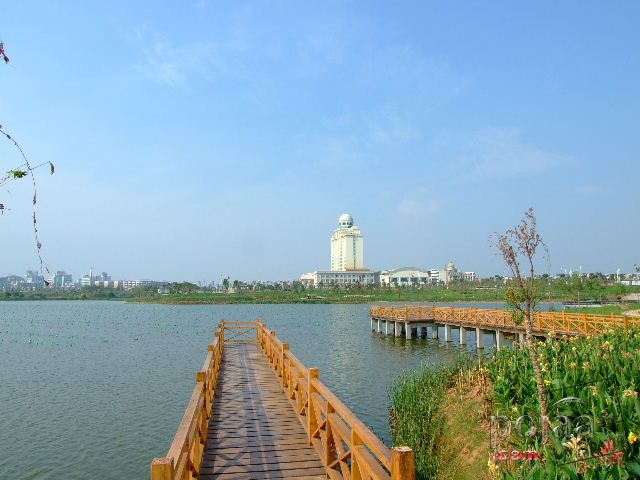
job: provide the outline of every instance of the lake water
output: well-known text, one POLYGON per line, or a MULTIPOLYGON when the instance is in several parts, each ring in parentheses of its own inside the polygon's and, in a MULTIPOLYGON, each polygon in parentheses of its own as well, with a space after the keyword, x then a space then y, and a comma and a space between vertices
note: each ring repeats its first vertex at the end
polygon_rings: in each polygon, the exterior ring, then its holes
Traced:
POLYGON ((196 370, 200 370, 218 320, 243 321, 262 318, 282 341, 289 342, 293 353, 308 367, 318 367, 322 379, 347 406, 388 443, 390 439, 388 424, 388 387, 402 371, 452 361, 458 354, 457 346, 424 339, 409 340, 371 333, 368 305, 199 305, 190 306, 145 305, 110 302, 48 301, 44 302, 0 302, 0 479, 148 479, 151 458, 165 455, 193 390, 196 370))

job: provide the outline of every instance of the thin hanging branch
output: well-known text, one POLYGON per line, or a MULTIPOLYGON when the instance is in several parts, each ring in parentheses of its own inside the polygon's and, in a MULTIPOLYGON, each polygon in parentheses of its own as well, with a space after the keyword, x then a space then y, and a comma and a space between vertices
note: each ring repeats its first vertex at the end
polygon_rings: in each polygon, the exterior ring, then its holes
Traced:
POLYGON ((10 60, 8 56, 6 55, 5 50, 4 44, 1 40, 0 42, 0 57, 5 63, 9 63, 10 60))
MULTIPOLYGON (((45 162, 37 166, 32 167, 26 155, 21 147, 15 139, 3 129, 3 125, 0 125, 0 133, 6 137, 18 150, 24 162, 16 168, 7 172, 5 176, 0 179, 0 186, 8 181, 22 178, 28 175, 31 177, 33 194, 32 199, 32 209, 33 228, 37 254, 40 265, 41 274, 45 270, 49 275, 50 271, 48 266, 44 261, 41 253, 42 243, 40 242, 37 224, 37 187, 34 170, 48 164, 50 168, 50 173, 53 174, 55 170, 54 166, 52 162, 45 162)), ((5 62, 9 60, 4 53, 4 46, 0 41, 0 57, 5 58, 5 62)), ((5 210, 5 206, 0 203, 0 214, 5 210)))

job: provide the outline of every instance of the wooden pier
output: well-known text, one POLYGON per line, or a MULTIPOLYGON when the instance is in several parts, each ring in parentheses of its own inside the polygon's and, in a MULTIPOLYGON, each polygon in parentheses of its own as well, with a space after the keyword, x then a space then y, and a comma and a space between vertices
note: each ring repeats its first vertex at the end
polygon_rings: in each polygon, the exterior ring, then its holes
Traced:
MULTIPOLYGON (((431 338, 439 338, 439 329, 444 329, 444 340, 448 342, 452 341, 452 329, 458 330, 458 341, 460 345, 468 343, 469 331, 473 331, 476 348, 484 348, 484 335, 488 333, 494 335, 496 348, 500 349, 505 344, 505 338, 509 336, 522 342, 525 334, 525 326, 514 322, 510 311, 504 310, 426 306, 376 306, 370 307, 371 330, 408 339, 414 336, 421 337, 429 336, 427 328, 431 330, 431 338)), ((568 313, 564 312, 535 312, 533 326, 533 335, 543 337, 551 333, 572 336, 591 335, 615 328, 627 328, 631 325, 640 325, 640 319, 631 316, 568 313)))
POLYGON ((154 459, 151 465, 151 480, 219 479, 223 480, 290 479, 399 480, 415 480, 415 455, 408 447, 388 448, 321 382, 318 369, 306 367, 292 354, 288 344, 280 342, 264 323, 257 322, 221 322, 201 371, 197 372, 194 392, 166 457, 154 459))

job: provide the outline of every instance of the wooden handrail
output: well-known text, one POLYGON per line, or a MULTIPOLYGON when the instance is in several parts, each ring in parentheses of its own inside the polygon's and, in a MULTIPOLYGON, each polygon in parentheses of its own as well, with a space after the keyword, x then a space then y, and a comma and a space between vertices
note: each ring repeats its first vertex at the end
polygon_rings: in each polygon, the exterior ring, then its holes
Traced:
MULTIPOLYGON (((370 306, 370 315, 375 318, 402 322, 420 320, 429 320, 487 327, 502 327, 524 332, 525 328, 523 324, 516 324, 511 317, 511 312, 505 310, 426 306, 406 306, 370 306)), ((640 325, 640 319, 623 315, 566 313, 567 312, 535 312, 534 321, 534 329, 540 332, 553 332, 571 335, 585 335, 613 328, 627 328, 632 325, 640 325)))
POLYGON ((257 322, 228 322, 222 321, 215 334, 213 343, 208 346, 208 352, 201 371, 196 372, 196 385, 175 436, 166 457, 156 458, 151 462, 150 480, 190 480, 198 476, 204 451, 209 421, 213 412, 213 402, 217 387, 217 381, 223 357, 225 343, 244 340, 225 339, 225 330, 243 330, 252 328, 257 330, 258 326, 257 322))
POLYGON ((371 478, 375 480, 415 480, 415 453, 408 447, 389 448, 334 395, 326 385, 322 383, 318 369, 306 367, 289 349, 289 345, 277 339, 274 332, 269 330, 265 324, 258 322, 258 343, 280 381, 291 403, 307 432, 309 444, 313 445, 324 463, 328 477, 332 479, 353 478, 371 478))

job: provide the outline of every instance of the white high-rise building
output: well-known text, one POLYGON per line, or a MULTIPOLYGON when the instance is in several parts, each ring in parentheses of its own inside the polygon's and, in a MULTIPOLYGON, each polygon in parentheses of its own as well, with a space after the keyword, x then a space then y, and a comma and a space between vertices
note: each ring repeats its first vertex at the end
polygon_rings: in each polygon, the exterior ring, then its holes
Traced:
POLYGON ((351 215, 347 214, 342 214, 338 220, 338 227, 333 233, 331 237, 331 271, 359 271, 366 270, 364 266, 364 259, 363 236, 359 228, 353 225, 353 219, 351 215))
POLYGON ((300 280, 304 285, 313 287, 328 286, 347 287, 358 284, 363 285, 372 285, 378 283, 379 274, 371 271, 364 267, 363 236, 359 228, 353 225, 353 218, 347 214, 342 214, 338 220, 338 227, 331 236, 331 271, 316 271, 301 275, 300 280))

